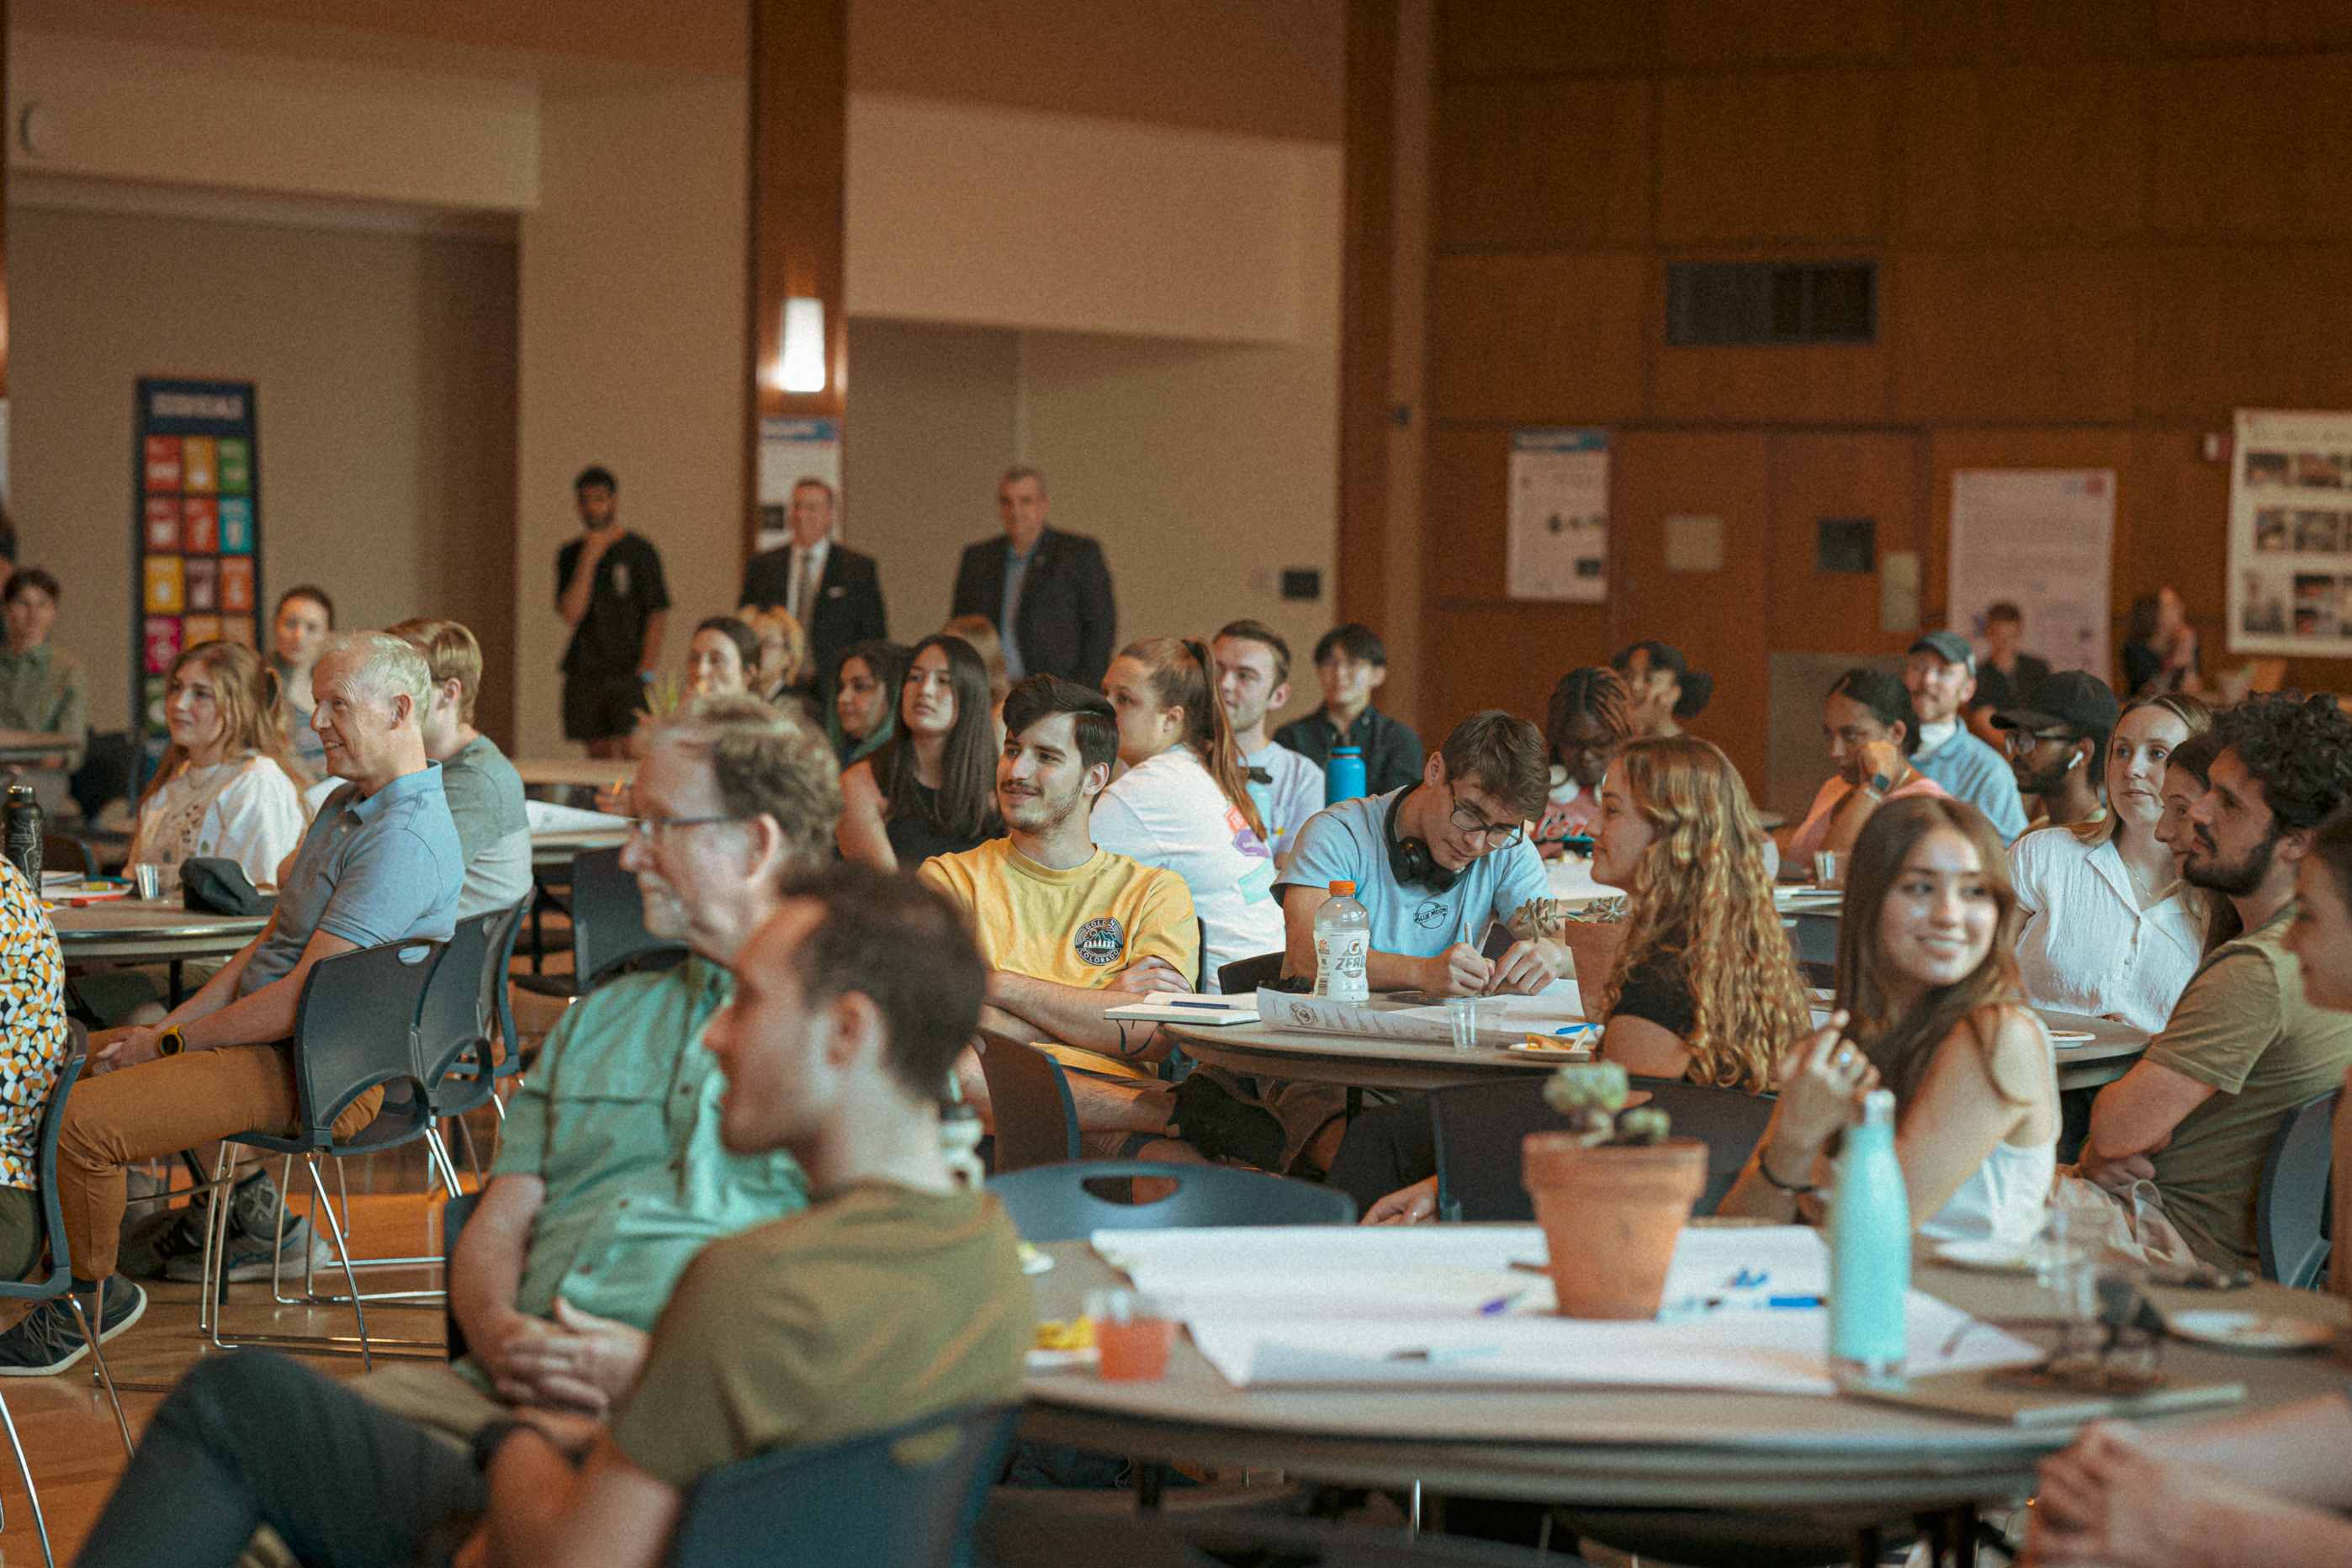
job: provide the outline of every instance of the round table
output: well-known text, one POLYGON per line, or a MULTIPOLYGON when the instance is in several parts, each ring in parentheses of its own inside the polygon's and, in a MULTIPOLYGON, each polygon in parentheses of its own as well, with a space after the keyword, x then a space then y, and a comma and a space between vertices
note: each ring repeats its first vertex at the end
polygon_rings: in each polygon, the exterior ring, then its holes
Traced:
POLYGON ((2058 1083, 2062 1090, 2097 1087, 2122 1078, 2153 1037, 2146 1031, 2105 1018, 2048 1008, 2035 1008, 2035 1012, 2053 1031, 2071 1031, 2093 1035, 2089 1041, 2057 1044, 2058 1083))
POLYGON ((557 829, 530 835, 534 872, 558 868, 568 869, 574 856, 583 850, 620 847, 627 837, 626 832, 604 829, 557 829))
MULTIPOLYGON (((1798 1510, 1850 1506, 1885 1513, 1926 1512, 2030 1491, 2034 1459, 2070 1440, 2066 1428, 2020 1429, 1838 1398, 1632 1388, 1234 1389, 1180 1335, 1164 1381, 1141 1384, 1104 1383, 1087 1369, 1034 1372, 1025 1378, 1025 1436, 1145 1460, 1280 1469, 1324 1483, 1399 1490, 1419 1482, 1442 1492, 1585 1506, 1798 1510)), ((2234 1355, 2176 1341, 2165 1346, 2165 1372, 2178 1383, 2243 1383, 2248 1401, 2173 1419, 2213 1419, 2341 1388, 2352 1363, 2343 1350, 2287 1357, 2234 1355)), ((2026 1339, 2047 1341, 2047 1331, 2017 1322, 2051 1317, 2055 1300, 2029 1278, 1973 1274, 1931 1264, 1917 1272, 1920 1288, 2026 1339)), ((2340 1299, 2263 1284, 2226 1294, 2159 1289, 2150 1293, 2163 1310, 2219 1306, 2347 1322, 2352 1311, 2340 1299)), ((1121 1282, 1085 1242, 1048 1244, 1056 1266, 1034 1281, 1041 1318, 1075 1316, 1083 1290, 1121 1282)))
POLYGON ((1447 1041, 1423 1041, 1286 1029, 1260 1023, 1210 1029, 1162 1025, 1189 1057, 1244 1075, 1260 1075, 1363 1089, 1425 1090, 1505 1075, 1543 1074, 1567 1057, 1541 1057, 1485 1046, 1458 1051, 1447 1041))
POLYGON ((224 958, 242 949, 268 922, 267 915, 237 916, 188 910, 175 902, 126 898, 51 909, 47 914, 68 963, 136 963, 224 958))
POLYGON ((637 763, 630 759, 602 760, 570 757, 545 759, 516 759, 513 764, 525 785, 560 785, 601 789, 632 781, 637 763))

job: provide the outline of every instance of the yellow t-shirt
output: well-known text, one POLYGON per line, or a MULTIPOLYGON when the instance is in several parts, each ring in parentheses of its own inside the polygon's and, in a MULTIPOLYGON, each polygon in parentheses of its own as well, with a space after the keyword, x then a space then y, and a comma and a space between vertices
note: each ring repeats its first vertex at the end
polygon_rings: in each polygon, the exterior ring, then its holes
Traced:
MULTIPOLYGON (((923 864, 919 877, 962 909, 982 953, 990 965, 1053 983, 1087 989, 1106 987, 1122 970, 1148 956, 1159 956, 1189 978, 1199 972, 1199 928, 1190 890, 1179 876, 1098 848, 1088 861, 1067 870, 1049 869, 1016 851, 1007 838, 996 838, 966 852, 934 857, 923 864)), ((1150 1073, 1098 1053, 1054 1042, 1039 1042, 1039 1047, 1081 1070, 1120 1077, 1150 1078, 1150 1073)))

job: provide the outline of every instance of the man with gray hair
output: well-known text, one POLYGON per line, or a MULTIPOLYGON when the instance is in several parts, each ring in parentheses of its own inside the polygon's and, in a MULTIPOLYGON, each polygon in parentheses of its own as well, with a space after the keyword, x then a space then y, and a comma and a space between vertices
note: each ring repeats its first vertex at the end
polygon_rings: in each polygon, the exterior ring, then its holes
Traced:
MULTIPOLYGON (((425 660, 406 642, 377 632, 331 637, 313 670, 313 720, 330 773, 346 781, 328 796, 281 876, 278 901, 268 924, 205 984, 157 1024, 94 1033, 88 1073, 69 1100, 60 1135, 58 1176, 70 1252, 72 1288, 105 1339, 135 1323, 146 1304, 140 1286, 114 1277, 127 1164, 253 1131, 290 1136, 299 1121, 288 1050, 303 983, 319 960, 371 946, 452 937, 466 864, 437 769, 427 758, 419 722, 431 686, 425 660)), ((67 1370, 87 1352, 69 1309, 54 1300, 41 1304, 0 1338, 0 1375, 40 1375, 67 1370)), ((333 1125, 339 1142, 373 1121, 384 1098, 382 1088, 362 1094, 333 1125)))
POLYGON ((973 543, 961 553, 950 616, 981 616, 997 627, 1011 680, 1042 673, 1057 676, 1098 689, 1116 646, 1116 610, 1112 581, 1098 541, 1046 526, 1049 503, 1043 477, 1034 468, 1017 466, 1007 470, 998 487, 997 499, 1003 536, 973 543))
POLYGON ((782 1150, 730 1154, 719 1137, 725 1079, 701 1042, 706 1025, 735 994, 731 969, 743 944, 783 903, 785 884, 829 860, 842 803, 835 762, 821 733, 747 694, 704 699, 677 720, 651 730, 633 789, 635 816, 621 863, 637 878, 649 931, 689 945, 689 957, 671 970, 613 979, 578 1000, 556 1026, 503 1122, 499 1156, 454 1256, 449 1279, 450 1310, 469 1352, 457 1363, 404 1363, 355 1381, 362 1395, 436 1432, 462 1440, 516 1405, 575 1409, 599 1417, 635 1380, 654 1323, 685 1268, 707 1243, 804 1209, 811 1195, 800 1167, 782 1150))

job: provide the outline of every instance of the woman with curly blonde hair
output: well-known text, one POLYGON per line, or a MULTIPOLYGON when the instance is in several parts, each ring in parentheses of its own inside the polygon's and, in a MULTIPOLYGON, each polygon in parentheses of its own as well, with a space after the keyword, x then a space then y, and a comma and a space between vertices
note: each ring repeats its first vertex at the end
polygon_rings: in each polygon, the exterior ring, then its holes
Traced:
POLYGON ((1600 1054, 1634 1073, 1761 1093, 1771 1089, 1780 1043, 1810 1027, 1810 1016, 1760 849, 1762 831, 1739 773, 1715 745, 1686 736, 1637 740, 1622 748, 1603 781, 1593 868, 1594 880, 1626 892, 1625 934, 1602 990, 1600 1014, 1606 1021, 1600 1054))

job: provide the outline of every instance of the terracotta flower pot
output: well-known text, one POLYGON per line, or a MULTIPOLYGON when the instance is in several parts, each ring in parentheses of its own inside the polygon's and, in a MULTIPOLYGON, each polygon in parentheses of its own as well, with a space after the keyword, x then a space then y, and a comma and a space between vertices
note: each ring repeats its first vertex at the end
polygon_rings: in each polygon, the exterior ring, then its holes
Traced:
POLYGON ((1657 1145, 1583 1147, 1567 1131, 1528 1133, 1523 1141, 1523 1179, 1547 1238, 1549 1268, 1562 1317, 1620 1320, 1653 1318, 1659 1307, 1675 1242, 1707 1180, 1707 1145, 1693 1138, 1672 1138, 1657 1145))

